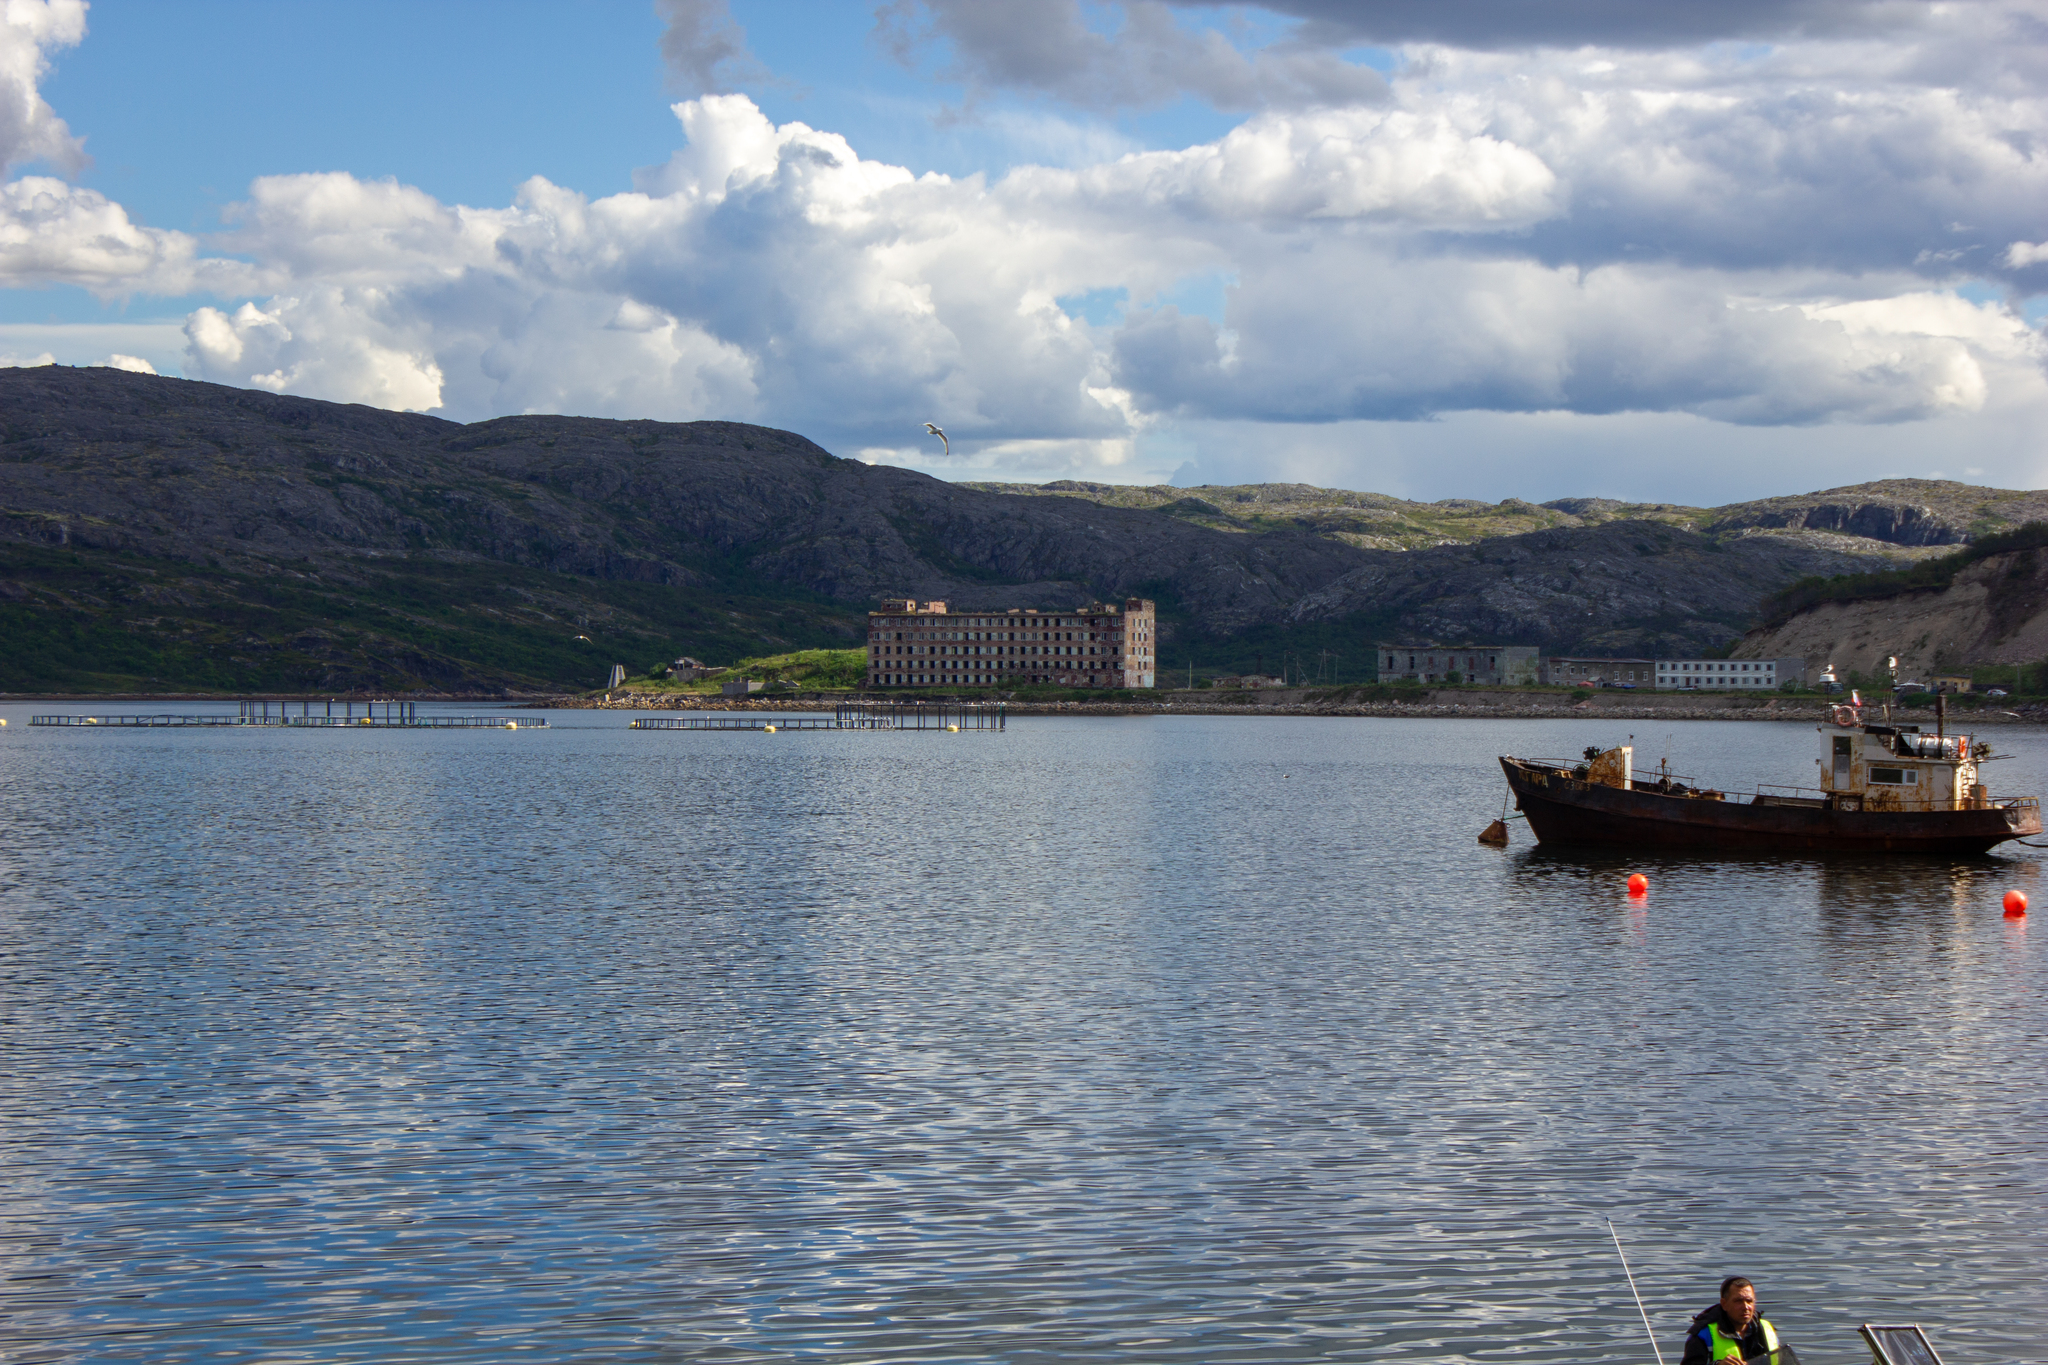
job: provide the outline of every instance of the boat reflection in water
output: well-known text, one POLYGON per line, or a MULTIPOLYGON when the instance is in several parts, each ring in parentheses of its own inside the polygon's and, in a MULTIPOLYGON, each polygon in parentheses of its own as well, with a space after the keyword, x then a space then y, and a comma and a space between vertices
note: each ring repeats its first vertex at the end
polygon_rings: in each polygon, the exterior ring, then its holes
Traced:
POLYGON ((2037 835, 2043 830, 2037 797, 1992 798, 1979 779, 1979 765, 1992 759, 1989 746, 1967 735, 1948 735, 1942 722, 1933 736, 1915 726, 1864 723, 1860 707, 1838 706, 1821 727, 1820 787, 1763 786, 1741 799, 1660 770, 1650 777, 1634 773, 1632 746, 1588 750, 1578 763, 1500 758, 1516 803, 1539 842, 1741 851, 1980 854, 2007 840, 2037 835))

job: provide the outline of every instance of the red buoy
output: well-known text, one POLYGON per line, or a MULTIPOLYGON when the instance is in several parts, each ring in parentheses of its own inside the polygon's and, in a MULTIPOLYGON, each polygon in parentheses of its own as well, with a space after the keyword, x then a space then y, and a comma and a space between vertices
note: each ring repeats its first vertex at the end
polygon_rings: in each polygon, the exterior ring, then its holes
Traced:
POLYGON ((1630 876, 1627 883, 1628 891, 1631 896, 1637 896, 1646 895, 1649 887, 1648 878, 1643 874, 1637 873, 1630 876))
POLYGON ((2004 912, 2006 918, 2024 918, 2027 911, 2028 899, 2024 892, 2014 889, 2008 891, 2003 898, 2004 912))

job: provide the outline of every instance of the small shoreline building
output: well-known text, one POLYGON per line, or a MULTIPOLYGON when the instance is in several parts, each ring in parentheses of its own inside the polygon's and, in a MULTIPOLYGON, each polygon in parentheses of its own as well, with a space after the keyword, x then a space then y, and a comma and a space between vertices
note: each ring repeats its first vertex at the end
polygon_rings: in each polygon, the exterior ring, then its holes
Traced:
POLYGON ((1383 642, 1376 645, 1378 678, 1383 682, 1398 679, 1421 682, 1448 682, 1455 673, 1458 681, 1484 684, 1513 685, 1538 681, 1539 651, 1535 646, 1475 645, 1454 646, 1383 642))
POLYGON ((1657 661, 1657 690, 1699 690, 1768 689, 1805 681, 1805 663, 1802 657, 1755 660, 1720 659, 1662 660, 1657 661))
POLYGON ((874 687, 950 687, 1040 683, 1086 688, 1154 688, 1157 650, 1155 601, 1132 597, 1119 604, 1092 603, 1066 612, 1031 609, 953 613, 945 602, 890 598, 869 614, 867 681, 874 687))

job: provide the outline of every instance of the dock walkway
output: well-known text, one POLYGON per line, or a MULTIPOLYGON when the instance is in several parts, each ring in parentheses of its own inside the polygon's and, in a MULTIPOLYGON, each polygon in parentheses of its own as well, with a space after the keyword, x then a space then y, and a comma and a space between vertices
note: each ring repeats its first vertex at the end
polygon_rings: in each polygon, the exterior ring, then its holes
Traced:
POLYGON ((533 717, 418 715, 416 703, 397 701, 364 702, 328 701, 317 714, 309 702, 302 702, 296 715, 285 702, 241 702, 236 713, 71 715, 67 714, 31 715, 30 726, 126 729, 143 728, 234 728, 238 727, 370 729, 496 729, 549 728, 545 718, 533 717))
POLYGON ((920 702, 846 703, 835 707, 833 716, 779 716, 775 714, 716 715, 696 714, 635 718, 628 727, 635 730, 777 732, 786 731, 909 730, 952 732, 988 731, 1001 733, 1007 724, 1005 703, 920 702))

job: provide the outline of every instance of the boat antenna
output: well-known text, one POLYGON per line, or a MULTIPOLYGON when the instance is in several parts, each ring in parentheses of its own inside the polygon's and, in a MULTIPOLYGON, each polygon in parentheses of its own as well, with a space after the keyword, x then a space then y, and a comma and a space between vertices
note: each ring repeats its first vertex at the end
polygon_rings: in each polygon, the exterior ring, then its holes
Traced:
POLYGON ((1661 1353, 1634 1281, 1613 1222, 1611 1218, 1606 1220, 1619 1257, 1648 1336, 1658 1365, 1663 1365, 1661 1353))

